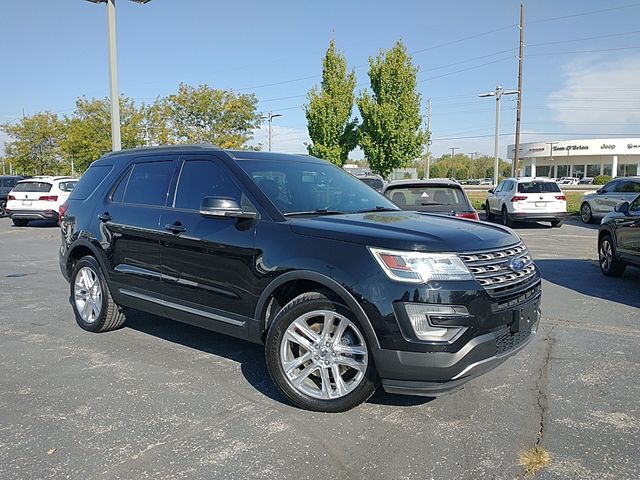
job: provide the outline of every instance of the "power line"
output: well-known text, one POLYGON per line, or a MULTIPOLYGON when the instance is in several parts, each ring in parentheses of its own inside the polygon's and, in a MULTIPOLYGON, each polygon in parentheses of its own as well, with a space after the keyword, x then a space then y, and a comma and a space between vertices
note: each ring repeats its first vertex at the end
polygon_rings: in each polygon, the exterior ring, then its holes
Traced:
POLYGON ((567 15, 554 17, 546 18, 530 21, 527 23, 540 23, 547 22, 564 19, 577 17, 584 16, 612 11, 636 7, 640 6, 640 3, 635 3, 622 6, 614 7, 592 11, 585 12, 567 15))
POLYGON ((568 54, 589 53, 605 52, 626 50, 639 49, 640 46, 633 46, 631 47, 625 47, 602 49, 583 50, 573 51, 555 52, 539 53, 528 53, 528 56, 539 56, 560 55, 568 54))
POLYGON ((575 42, 597 39, 608 38, 613 37, 630 35, 640 33, 640 29, 635 31, 609 34, 596 36, 586 37, 564 40, 548 42, 530 44, 524 45, 527 47, 534 47, 575 42))
POLYGON ((433 80, 441 78, 463 72, 484 67, 490 65, 494 64, 508 60, 513 60, 512 56, 503 58, 481 64, 454 71, 444 74, 425 78, 417 81, 416 83, 422 83, 426 81, 433 80))

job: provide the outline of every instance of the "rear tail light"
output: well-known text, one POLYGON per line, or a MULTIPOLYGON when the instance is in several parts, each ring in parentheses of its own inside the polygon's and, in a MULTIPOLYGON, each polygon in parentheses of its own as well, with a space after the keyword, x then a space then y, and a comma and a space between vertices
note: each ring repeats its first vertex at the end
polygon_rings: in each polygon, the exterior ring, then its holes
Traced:
POLYGON ((50 196, 40 196, 39 199, 41 201, 56 201, 58 200, 58 196, 54 195, 50 196))
POLYGON ((566 196, 564 195, 557 195, 554 197, 558 200, 566 201, 566 196))
POLYGON ((8 195, 7 200, 16 200, 15 196, 11 195, 8 195))
POLYGON ((58 211, 58 225, 60 225, 61 221, 61 220, 65 214, 68 208, 68 205, 64 204, 63 204, 59 206, 58 211))
POLYGON ((514 196, 511 198, 511 202, 516 202, 528 200, 526 199, 529 197, 525 196, 514 196))
POLYGON ((461 218, 465 218, 475 220, 479 220, 479 217, 477 212, 473 211, 471 212, 457 212, 456 211, 455 216, 461 218))

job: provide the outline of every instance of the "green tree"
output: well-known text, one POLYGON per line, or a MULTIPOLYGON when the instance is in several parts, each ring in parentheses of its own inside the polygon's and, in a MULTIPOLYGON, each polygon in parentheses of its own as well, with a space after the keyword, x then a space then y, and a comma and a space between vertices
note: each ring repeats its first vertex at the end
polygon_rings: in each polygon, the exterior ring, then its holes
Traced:
POLYGON ((308 93, 309 104, 305 106, 308 130, 312 143, 307 146, 309 154, 329 161, 339 166, 344 165, 350 152, 356 147, 357 141, 356 133, 357 121, 351 117, 354 100, 354 91, 356 83, 355 71, 347 72, 347 66, 345 56, 336 51, 334 40, 331 41, 323 59, 322 81, 320 88, 314 87, 308 93))
POLYGON ((369 58, 369 75, 372 94, 363 91, 357 102, 363 122, 359 128, 359 143, 365 154, 373 171, 385 177, 395 168, 404 167, 420 156, 427 137, 426 133, 420 129, 422 118, 420 114, 420 96, 416 90, 417 67, 414 67, 405 47, 399 40, 392 49, 386 52, 381 51, 375 59, 369 58))
POLYGON ((257 100, 254 94, 237 94, 232 91, 211 88, 206 85, 201 85, 196 88, 185 84, 180 84, 178 92, 168 96, 165 100, 166 113, 171 131, 171 136, 176 143, 211 143, 223 148, 244 148, 247 141, 253 139, 253 129, 260 126, 260 115, 256 112, 257 100))
MULTIPOLYGON (((73 160, 77 171, 81 173, 85 171, 91 163, 112 150, 110 106, 110 99, 89 99, 81 97, 76 100, 76 108, 73 114, 66 119, 66 129, 64 138, 61 143, 62 151, 66 159, 73 160)), ((144 146, 143 112, 137 108, 133 101, 121 95, 120 101, 121 141, 123 149, 144 146)))
POLYGON ((2 128, 11 139, 5 144, 5 162, 14 164, 15 171, 22 174, 39 175, 66 173, 67 169, 60 154, 60 145, 64 132, 64 124, 56 114, 47 111, 25 117, 13 124, 9 123, 3 124, 2 128))

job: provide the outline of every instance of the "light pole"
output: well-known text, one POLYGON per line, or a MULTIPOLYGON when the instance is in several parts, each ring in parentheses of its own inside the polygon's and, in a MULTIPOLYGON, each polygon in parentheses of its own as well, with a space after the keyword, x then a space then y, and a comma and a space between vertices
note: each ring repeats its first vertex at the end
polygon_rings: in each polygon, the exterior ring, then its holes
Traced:
POLYGON ((273 112, 269 111, 267 115, 268 116, 262 116, 261 119, 267 119, 268 121, 268 151, 272 151, 272 122, 273 118, 284 116, 281 114, 274 114, 273 112))
POLYGON ((494 187, 498 182, 499 156, 499 141, 500 119, 500 102, 502 95, 508 95, 517 94, 518 90, 503 90, 502 85, 497 85, 495 91, 479 94, 478 97, 487 97, 496 96, 496 115, 495 134, 494 157, 494 177, 493 181, 494 187))
MULTIPOLYGON (((115 151, 121 150, 120 119, 119 97, 117 67, 117 59, 115 13, 115 0, 86 0, 96 4, 103 3, 107 4, 108 49, 110 84, 111 122, 112 144, 112 150, 115 151)), ((151 0, 129 0, 136 3, 145 4, 151 0)))
POLYGON ((455 150, 457 150, 460 148, 458 147, 449 147, 451 151, 451 173, 453 178, 455 178, 454 163, 454 158, 455 150))
POLYGON ((552 173, 553 155, 553 147, 559 142, 546 142, 550 147, 550 153, 549 168, 549 172, 548 177, 552 178, 551 171, 552 173))

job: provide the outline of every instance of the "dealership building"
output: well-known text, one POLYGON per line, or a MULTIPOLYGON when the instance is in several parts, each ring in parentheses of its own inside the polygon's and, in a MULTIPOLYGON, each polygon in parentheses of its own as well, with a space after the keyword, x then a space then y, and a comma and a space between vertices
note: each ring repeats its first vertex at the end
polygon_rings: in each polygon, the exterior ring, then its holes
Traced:
MULTIPOLYGON (((542 142, 525 143, 520 145, 520 162, 519 175, 524 176, 532 176, 557 178, 562 177, 595 177, 599 175, 620 176, 640 175, 640 138, 616 138, 614 139, 596 139, 562 140, 542 142)), ((514 158, 514 145, 508 145, 508 156, 510 160, 514 158)))

